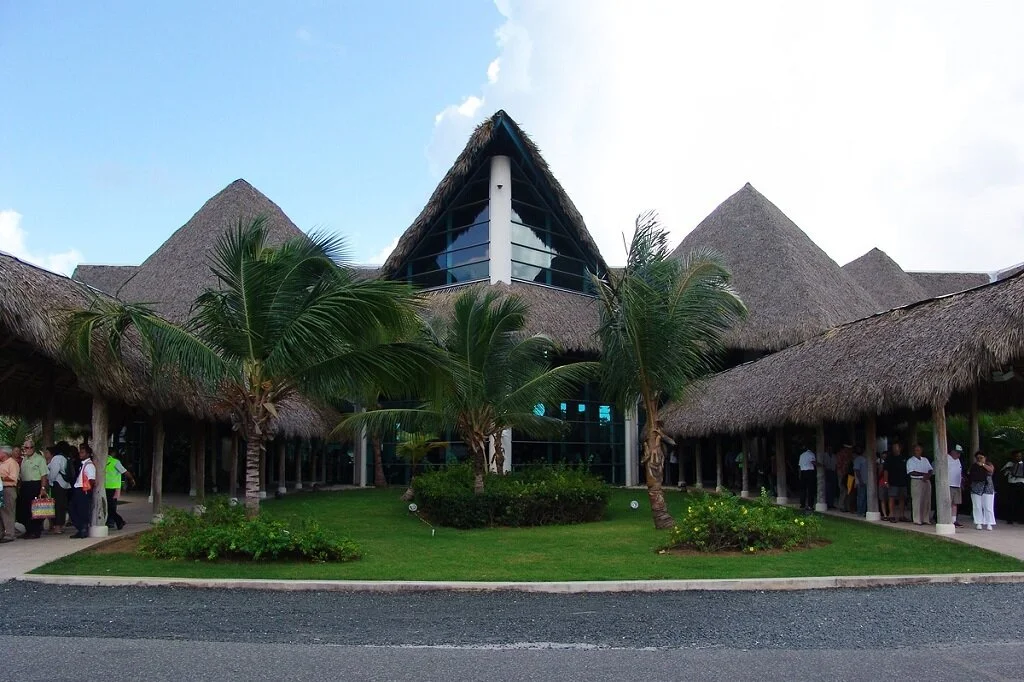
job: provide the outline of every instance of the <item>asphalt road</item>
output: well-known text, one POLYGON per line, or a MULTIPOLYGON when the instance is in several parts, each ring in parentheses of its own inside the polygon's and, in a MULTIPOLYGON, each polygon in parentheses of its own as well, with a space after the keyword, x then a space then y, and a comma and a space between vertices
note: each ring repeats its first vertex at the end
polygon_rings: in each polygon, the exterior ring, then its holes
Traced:
POLYGON ((163 679, 440 680, 817 679, 1024 679, 1024 593, 1018 585, 929 586, 830 591, 567 595, 496 593, 347 594, 153 588, 74 588, 10 582, 0 584, 0 680, 163 679))

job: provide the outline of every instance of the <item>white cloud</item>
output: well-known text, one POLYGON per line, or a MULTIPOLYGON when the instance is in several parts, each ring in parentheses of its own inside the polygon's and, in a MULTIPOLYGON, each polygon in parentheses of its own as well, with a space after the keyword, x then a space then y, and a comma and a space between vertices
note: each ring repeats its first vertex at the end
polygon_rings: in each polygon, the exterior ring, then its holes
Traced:
POLYGON ((29 251, 26 245, 26 235, 21 226, 22 215, 12 210, 0 210, 0 250, 16 257, 22 260, 61 274, 70 275, 76 266, 82 259, 82 254, 73 248, 63 252, 39 254, 29 251))
POLYGON ((400 238, 400 235, 394 238, 390 243, 379 252, 370 258, 366 264, 379 265, 384 263, 396 247, 400 238))
POLYGON ((432 172, 438 177, 449 166, 478 120, 503 107, 531 134, 583 215, 607 259, 622 261, 621 233, 641 210, 657 208, 678 241, 720 202, 750 180, 841 264, 877 245, 909 269, 993 270, 1024 258, 1024 73, 1024 45, 1015 34, 1024 21, 1024 4, 1010 1, 966 5, 954 2, 888 3, 748 2, 692 3, 604 0, 495 0, 503 21, 496 31, 496 51, 472 106, 452 105, 439 114, 427 152, 432 172))

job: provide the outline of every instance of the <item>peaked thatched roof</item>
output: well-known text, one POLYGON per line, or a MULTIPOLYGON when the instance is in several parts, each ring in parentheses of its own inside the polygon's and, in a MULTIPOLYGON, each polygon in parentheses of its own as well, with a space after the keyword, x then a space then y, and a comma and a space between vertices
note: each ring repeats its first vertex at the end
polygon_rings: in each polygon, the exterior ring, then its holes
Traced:
POLYGON ((883 251, 874 247, 867 253, 843 266, 844 270, 871 295, 874 301, 880 305, 879 312, 916 302, 930 297, 920 285, 883 251))
POLYGON ((187 319, 195 299, 204 288, 215 286, 216 280, 207 265, 207 257, 218 239, 225 231, 236 226, 240 219, 248 221, 262 215, 266 218, 271 244, 276 245, 303 234, 275 203, 244 180, 240 179, 233 182, 206 202, 193 217, 180 228, 142 264, 120 290, 119 298, 127 302, 152 304, 156 311, 173 322, 180 323, 187 319))
MULTIPOLYGON (((124 365, 98 355, 96 372, 87 377, 75 375, 63 345, 68 312, 87 308, 97 294, 71 279, 23 262, 12 256, 0 253, 0 385, 0 412, 40 418, 45 412, 47 399, 53 395, 55 413, 58 418, 89 423, 92 394, 104 396, 113 404, 153 412, 174 412, 209 421, 224 421, 227 417, 214 408, 215 401, 187 383, 178 381, 154 386, 149 363, 138 344, 130 339, 123 347, 124 365)), ((270 426, 274 432, 293 437, 324 437, 337 424, 337 417, 331 412, 297 398, 280 407, 280 418, 270 426)))
POLYGON ((692 397, 667 409, 664 419, 671 432, 685 436, 702 436, 772 428, 786 424, 814 425, 822 421, 853 421, 867 414, 883 415, 901 410, 926 408, 980 384, 986 400, 997 394, 1006 401, 996 408, 1024 402, 1024 273, 1001 281, 956 294, 928 300, 846 324, 761 359, 717 374, 695 389, 692 397), (984 383, 991 373, 1012 364, 1017 366, 1016 378, 1000 384, 984 383))
POLYGON ((544 160, 538 148, 512 118, 502 109, 475 128, 464 149, 434 191, 423 210, 401 237, 396 246, 381 268, 381 277, 395 277, 398 269, 406 260, 434 222, 449 205, 476 169, 492 155, 513 153, 517 141, 537 171, 556 205, 551 208, 561 212, 570 234, 578 240, 584 249, 592 253, 601 269, 608 268, 586 226, 583 218, 544 160))
POLYGON ((130 265, 96 265, 80 264, 75 268, 72 278, 102 292, 116 296, 122 285, 138 271, 138 266, 130 265))
POLYGON ((434 314, 447 316, 451 314, 456 299, 467 287, 496 289, 505 295, 511 292, 523 298, 529 305, 527 324, 525 331, 529 334, 543 334, 549 336, 566 351, 599 353, 601 347, 596 335, 600 323, 600 315, 597 299, 591 296, 560 289, 525 283, 515 282, 511 285, 503 284, 494 285, 479 283, 428 291, 423 294, 428 309, 434 314))
POLYGON ((985 273, 947 272, 907 272, 931 298, 967 290, 979 286, 989 283, 990 279, 989 275, 985 273))
POLYGON ((748 183, 721 204, 684 238, 673 254, 683 255, 698 247, 711 248, 723 257, 733 276, 733 285, 749 309, 749 317, 727 336, 727 344, 733 348, 755 350, 776 350, 800 341, 835 325, 872 314, 879 308, 868 294, 778 208, 748 183))

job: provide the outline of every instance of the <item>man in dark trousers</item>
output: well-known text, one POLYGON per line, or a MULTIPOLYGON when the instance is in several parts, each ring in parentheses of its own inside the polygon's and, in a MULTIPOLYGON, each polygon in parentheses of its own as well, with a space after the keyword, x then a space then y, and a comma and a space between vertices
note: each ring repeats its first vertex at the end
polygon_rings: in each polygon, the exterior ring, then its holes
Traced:
POLYGON ((93 499, 96 477, 96 468, 91 458, 93 453, 91 447, 83 442, 79 449, 79 458, 82 464, 73 484, 70 508, 73 523, 77 532, 70 537, 74 539, 87 538, 92 515, 93 499))

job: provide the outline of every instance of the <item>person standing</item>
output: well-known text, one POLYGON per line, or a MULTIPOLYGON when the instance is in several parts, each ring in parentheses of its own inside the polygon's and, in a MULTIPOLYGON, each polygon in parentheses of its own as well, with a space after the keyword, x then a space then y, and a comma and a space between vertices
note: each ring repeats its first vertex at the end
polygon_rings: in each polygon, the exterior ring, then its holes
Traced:
POLYGON ((15 523, 20 467, 10 447, 4 446, 0 448, 0 481, 3 487, 3 505, 0 509, 0 543, 12 542, 15 538, 15 523))
POLYGON ((891 446, 891 450, 886 462, 886 481, 889 488, 890 522, 894 523, 903 521, 905 512, 907 486, 908 482, 907 465, 907 459, 903 456, 900 444, 894 442, 891 446))
POLYGON ((915 444, 912 457, 907 461, 907 473, 911 483, 912 515, 914 524, 919 526, 930 523, 931 513, 931 479, 933 468, 931 462, 923 456, 923 448, 915 444))
POLYGON ((955 527, 962 527, 958 520, 958 508, 962 501, 962 479, 963 471, 961 459, 962 449, 961 445, 956 445, 947 455, 947 462, 949 477, 952 522, 955 527))
POLYGON ((884 521, 889 519, 891 513, 890 506, 888 476, 886 469, 888 452, 883 450, 880 454, 876 461, 876 473, 878 477, 878 500, 881 519, 884 521))
POLYGON ((813 511, 816 497, 816 473, 817 459, 815 453, 808 448, 799 457, 799 466, 801 489, 801 508, 806 511, 813 511))
POLYGON ((25 529, 22 539, 39 539, 42 533, 43 523, 42 519, 32 519, 32 503, 36 498, 45 497, 48 493, 48 473, 47 464, 44 456, 35 450, 33 439, 26 439, 22 447, 22 460, 20 470, 20 480, 18 498, 25 529))
POLYGON ((45 456, 47 461, 48 477, 50 485, 50 494, 54 501, 55 509, 55 515, 50 530, 51 534, 62 534, 67 518, 68 499, 71 486, 70 473, 72 469, 69 465, 69 461, 61 444, 45 448, 45 456))
POLYGON ((994 500, 995 492, 993 479, 994 465, 988 463, 983 452, 979 451, 975 455, 975 461, 971 466, 968 473, 968 479, 970 483, 974 522, 977 530, 993 530, 995 525, 994 510, 994 500))
POLYGON ((866 517, 867 505, 867 494, 869 482, 868 471, 868 464, 867 459, 860 447, 855 449, 855 456, 852 465, 855 478, 856 490, 856 512, 859 516, 866 517))
POLYGON ((1003 466, 1002 471, 1006 477, 1008 484, 1006 491, 1008 506, 1006 517, 1008 524, 1024 523, 1024 453, 1019 449, 1011 453, 1011 459, 1003 466))
POLYGON ((130 486, 135 486, 135 480, 131 473, 126 469, 118 458, 112 454, 108 454, 105 472, 105 492, 108 510, 108 525, 113 525, 120 531, 125 525, 125 520, 116 512, 122 486, 122 476, 127 477, 130 486))
POLYGON ((79 458, 82 464, 73 484, 71 503, 71 512, 72 520, 77 532, 70 537, 74 539, 87 538, 90 524, 93 504, 93 490, 95 486, 96 468, 91 458, 93 453, 91 447, 84 443, 79 448, 79 458))

